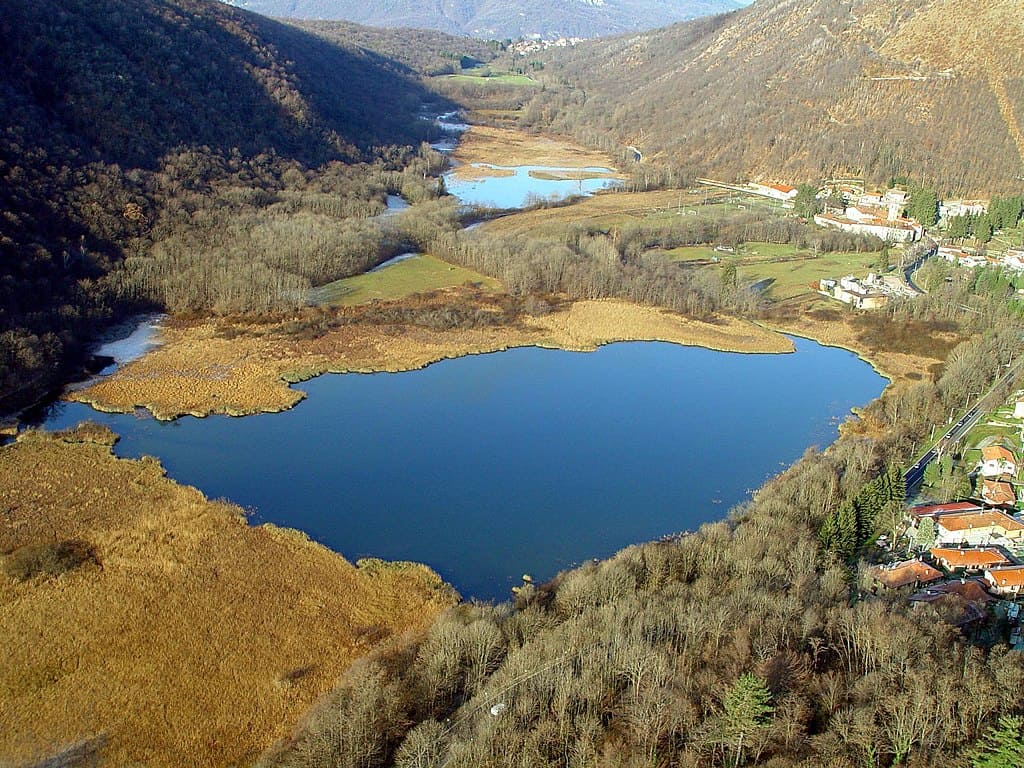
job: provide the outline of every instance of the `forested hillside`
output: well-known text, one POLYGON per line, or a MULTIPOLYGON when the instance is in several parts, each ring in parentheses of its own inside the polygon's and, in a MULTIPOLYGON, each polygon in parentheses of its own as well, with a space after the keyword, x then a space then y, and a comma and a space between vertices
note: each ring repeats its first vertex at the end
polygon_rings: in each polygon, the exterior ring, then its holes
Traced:
MULTIPOLYGON (((381 146, 415 146, 434 129, 417 115, 430 96, 409 67, 368 49, 336 35, 331 42, 298 29, 209 0, 6 0, 0 10, 0 108, 7 119, 0 141, 0 356, 0 411, 14 407, 59 380, 69 365, 81 359, 85 341, 119 312, 166 298, 166 290, 154 290, 152 274, 162 271, 192 282, 212 279, 213 256, 204 262, 207 271, 188 274, 190 262, 156 268, 146 260, 161 241, 182 242, 189 259, 202 258, 203 233, 217 234, 222 217, 269 212, 279 219, 306 209, 307 221, 289 233, 262 233, 268 258, 281 260, 282 246, 308 236, 317 223, 308 216, 340 213, 366 215, 380 208, 385 186, 401 186, 402 181, 383 177, 408 165, 411 150, 381 150, 381 146), (135 268, 129 275, 119 268, 126 255, 135 268)), ((264 264, 250 253, 247 269, 259 271, 264 264)), ((248 236, 262 235, 249 219, 248 236)), ((269 280, 283 267, 267 265, 269 280)), ((206 308, 200 300, 182 305, 206 308)), ((218 285, 203 286, 216 296, 218 285)))
POLYGON ((736 14, 674 26, 645 34, 587 43, 548 54, 546 75, 567 85, 568 91, 540 93, 529 116, 534 123, 570 132, 588 141, 637 145, 649 159, 683 166, 697 173, 732 179, 754 176, 794 181, 858 172, 877 182, 904 175, 927 178, 949 193, 996 193, 1019 187, 1024 151, 1024 18, 1017 0, 983 0, 969 4, 943 0, 762 0, 736 14))
POLYGON ((342 19, 373 26, 435 29, 450 33, 500 40, 534 36, 552 39, 563 36, 592 37, 653 28, 706 15, 728 12, 745 5, 748 0, 368 0, 227 0, 234 5, 271 16, 306 19, 342 19))
MULTIPOLYGON (((941 377, 892 392, 863 411, 864 423, 878 425, 878 439, 853 431, 822 454, 811 449, 795 466, 769 481, 727 518, 679 540, 635 545, 606 561, 585 564, 543 585, 523 584, 512 604, 458 606, 439 618, 426 636, 355 664, 330 695, 301 722, 294 737, 264 757, 261 768, 543 768, 547 766, 634 766, 816 768, 973 768, 1018 766, 1024 741, 1019 714, 1024 703, 1024 655, 1010 649, 1000 634, 957 629, 958 607, 909 606, 904 593, 873 594, 870 575, 854 554, 837 552, 824 535, 827 521, 842 509, 864 503, 857 521, 878 532, 903 515, 905 495, 898 468, 951 403, 960 405, 962 385, 993 380, 1019 345, 1019 330, 1000 303, 989 302, 998 330, 980 331, 952 351, 941 377)), ((932 316, 967 289, 946 284, 912 311, 932 316)), ((941 326, 914 323, 903 309, 884 321, 904 323, 924 337, 941 326)))

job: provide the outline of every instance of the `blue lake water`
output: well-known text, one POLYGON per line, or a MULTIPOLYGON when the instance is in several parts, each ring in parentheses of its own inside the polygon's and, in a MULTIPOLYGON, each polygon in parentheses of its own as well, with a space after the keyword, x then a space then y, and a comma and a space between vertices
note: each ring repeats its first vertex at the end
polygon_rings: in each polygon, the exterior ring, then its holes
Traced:
POLYGON ((79 403, 57 403, 44 426, 61 429, 87 419, 107 425, 122 436, 115 452, 123 456, 156 455, 175 480, 198 487, 210 497, 225 497, 254 512, 254 519, 299 528, 352 560, 366 556, 427 562, 465 596, 505 599, 524 572, 542 580, 587 558, 604 557, 629 544, 689 529, 720 517, 766 479, 794 461, 809 445, 825 446, 836 437, 837 424, 852 408, 877 397, 886 382, 850 352, 796 339, 796 355, 738 355, 660 343, 615 344, 587 354, 529 348, 447 361, 409 373, 328 375, 299 385, 310 397, 290 412, 241 418, 215 417, 161 423, 147 416, 101 414, 79 403))
POLYGON ((466 204, 508 209, 525 207, 535 198, 558 200, 575 195, 588 196, 600 190, 619 186, 621 182, 614 178, 567 179, 563 180, 536 178, 530 175, 531 171, 541 173, 570 173, 584 171, 599 173, 611 173, 610 169, 597 167, 579 169, 550 166, 499 166, 477 163, 473 166, 512 172, 512 175, 496 176, 485 176, 478 178, 460 178, 453 173, 445 174, 446 190, 466 204))

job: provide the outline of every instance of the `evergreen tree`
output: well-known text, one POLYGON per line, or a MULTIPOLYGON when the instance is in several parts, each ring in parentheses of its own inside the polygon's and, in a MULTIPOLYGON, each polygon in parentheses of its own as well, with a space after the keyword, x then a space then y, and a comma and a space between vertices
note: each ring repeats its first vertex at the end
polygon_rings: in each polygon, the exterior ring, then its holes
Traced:
POLYGON ((890 268, 889 245, 887 241, 883 246, 878 256, 875 266, 876 270, 881 273, 887 272, 890 268))
POLYGON ((972 768, 1021 768, 1024 764, 1024 717, 1005 715, 999 718, 998 725, 990 730, 983 736, 978 745, 969 755, 972 768))
POLYGON ((993 231, 991 221, 987 215, 977 217, 973 227, 973 234, 979 242, 986 243, 991 240, 993 231))
POLYGON ((813 186, 809 184, 800 184, 797 189, 797 194, 793 201, 795 213, 800 216, 806 219, 813 218, 821 209, 820 201, 817 198, 817 189, 813 186))
POLYGON ((771 702, 771 693, 765 680, 751 673, 745 673, 739 677, 726 694, 724 701, 724 712, 720 720, 721 738, 726 744, 735 742, 736 748, 734 766, 739 766, 742 759, 743 744, 746 737, 758 730, 767 726, 775 710, 771 702))
POLYGON ((956 216, 949 218, 947 232, 948 236, 953 239, 960 239, 967 238, 971 233, 972 216, 956 216))
POLYGON ((854 504, 847 501, 836 512, 836 535, 831 549, 842 559, 848 561, 854 557, 859 547, 858 534, 858 516, 854 504))
POLYGON ((921 520, 918 525, 916 534, 914 538, 914 543, 917 548, 922 550, 931 548, 935 544, 936 536, 936 529, 934 520, 930 517, 926 517, 921 520))
POLYGON ((721 280, 723 287, 732 290, 736 288, 737 284, 737 268, 735 263, 728 263, 723 269, 721 275, 721 280))
POLYGON ((920 222, 923 226, 928 227, 934 226, 938 219, 938 196, 934 190, 922 187, 915 187, 910 192, 908 200, 908 210, 910 217, 920 222))

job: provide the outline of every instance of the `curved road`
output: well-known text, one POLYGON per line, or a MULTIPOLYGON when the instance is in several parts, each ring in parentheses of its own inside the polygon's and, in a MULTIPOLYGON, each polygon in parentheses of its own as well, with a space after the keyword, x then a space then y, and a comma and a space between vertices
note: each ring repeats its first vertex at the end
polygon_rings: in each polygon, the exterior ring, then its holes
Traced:
POLYGON ((958 441, 972 428, 986 411, 981 404, 993 390, 1002 384, 1012 381, 1024 362, 1020 361, 1005 374, 954 423, 947 432, 934 443, 904 474, 904 479, 908 495, 921 484, 928 464, 935 460, 941 451, 958 441))
POLYGON ((912 275, 925 259, 933 255, 937 252, 938 244, 929 237, 925 236, 919 241, 907 249, 906 257, 910 258, 909 262, 904 268, 903 277, 907 286, 919 294, 927 293, 913 282, 912 275))

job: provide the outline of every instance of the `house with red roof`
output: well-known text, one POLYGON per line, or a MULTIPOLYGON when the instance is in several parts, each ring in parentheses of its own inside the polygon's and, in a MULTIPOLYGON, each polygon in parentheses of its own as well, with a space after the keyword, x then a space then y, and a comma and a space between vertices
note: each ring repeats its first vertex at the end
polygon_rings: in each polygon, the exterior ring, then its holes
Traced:
POLYGON ((984 510, 976 512, 967 512, 941 515, 935 518, 937 540, 940 545, 969 546, 984 546, 995 543, 1024 543, 1024 524, 1000 510, 984 510))
POLYGON ((785 202, 788 202, 797 196, 798 190, 788 185, 779 183, 769 184, 754 183, 749 185, 754 193, 785 202))
POLYGON ((984 619, 987 614, 986 605, 995 599, 986 591, 983 580, 975 578, 950 581, 931 585, 912 595, 909 599, 915 607, 925 605, 929 605, 939 611, 939 615, 948 623, 954 626, 961 627, 984 619))
POLYGON ((1001 551, 996 547, 978 548, 950 548, 939 547, 932 548, 929 552, 935 563, 950 573, 962 572, 979 572, 988 568, 1011 564, 1011 560, 1001 551))
POLYGON ((920 560, 914 559, 885 565, 874 566, 870 571, 875 580, 882 585, 889 589, 898 589, 908 586, 918 587, 942 579, 943 575, 939 570, 920 560))
POLYGON ((1024 565, 1012 565, 986 569, 984 577, 990 591, 1000 596, 1014 598, 1020 595, 1024 588, 1024 565))
POLYGON ((982 484, 981 495, 982 499, 987 503, 993 506, 1006 507, 1014 507, 1017 501, 1014 489, 1010 483, 1001 480, 985 479, 982 484))
POLYGON ((1016 458, 1012 451, 1003 446, 994 445, 982 448, 982 457, 979 472, 984 478, 993 478, 1005 475, 1012 476, 1016 474, 1017 468, 1016 458))
POLYGON ((967 501, 961 501, 912 507, 909 511, 911 519, 919 520, 925 517, 936 517, 944 514, 968 512, 982 511, 983 507, 973 502, 967 501))

